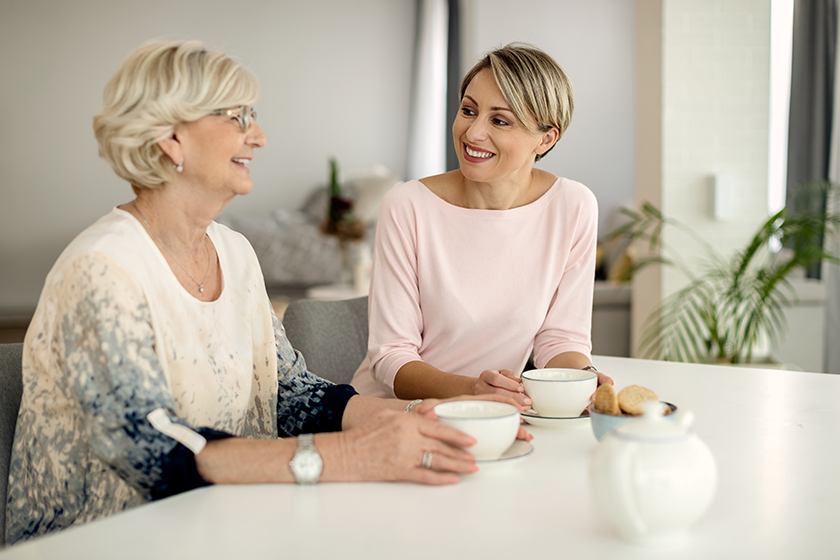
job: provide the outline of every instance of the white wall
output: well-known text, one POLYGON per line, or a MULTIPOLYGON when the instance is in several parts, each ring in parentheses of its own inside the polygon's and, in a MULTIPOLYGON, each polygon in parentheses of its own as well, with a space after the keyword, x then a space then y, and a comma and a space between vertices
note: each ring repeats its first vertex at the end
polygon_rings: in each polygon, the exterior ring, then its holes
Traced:
POLYGON ((601 234, 606 233, 608 220, 617 207, 633 201, 634 49, 634 2, 627 0, 529 0, 525 3, 506 0, 467 0, 464 5, 469 25, 463 47, 466 70, 488 50, 515 41, 529 42, 549 53, 568 73, 575 90, 575 110, 571 126, 555 148, 538 166, 552 173, 582 182, 592 190, 599 202, 601 234))
MULTIPOLYGON (((691 226, 709 243, 727 256, 743 248, 768 215, 768 178, 770 98, 770 0, 666 0, 663 5, 663 82, 662 209, 665 214, 691 226), (709 209, 709 175, 722 172, 732 178, 733 218, 721 221, 714 219, 709 209)), ((697 244, 675 235, 670 237, 676 249, 688 254, 697 253, 697 244)), ((666 273, 664 294, 671 293, 683 285, 683 277, 670 278, 666 273)))
MULTIPOLYGON (((658 205, 665 215, 689 225, 726 257, 744 246, 768 215, 769 78, 770 66, 770 0, 638 0, 639 15, 646 14, 637 30, 647 36, 642 58, 653 74, 637 82, 641 110, 648 115, 637 124, 637 141, 649 141, 650 145, 639 152, 637 176, 647 179, 635 189, 638 203, 648 200, 658 205), (708 176, 714 173, 725 173, 733 178, 734 219, 719 222, 710 215, 708 176), (658 30, 649 25, 658 17, 658 30), (650 115, 654 104, 658 115, 650 115)), ((662 298, 676 291, 686 283, 685 277, 669 268, 647 270, 633 279, 633 300, 634 350, 637 346, 640 325, 662 298)), ((689 261, 703 256, 696 243, 672 230, 666 230, 662 239, 689 261)))
POLYGON ((264 96, 257 106, 260 123, 270 138, 267 147, 257 152, 252 169, 255 192, 232 203, 230 209, 297 208, 310 188, 327 180, 327 157, 335 155, 344 170, 382 165, 403 174, 407 139, 408 106, 415 16, 414 0, 242 0, 233 3, 221 1, 3 0, 0 9, 0 101, 4 111, 0 126, 0 309, 34 307, 46 274, 65 244, 112 206, 133 198, 130 189, 98 156, 90 122, 100 106, 103 87, 128 53, 146 40, 157 37, 198 39, 239 58, 260 77, 264 96))

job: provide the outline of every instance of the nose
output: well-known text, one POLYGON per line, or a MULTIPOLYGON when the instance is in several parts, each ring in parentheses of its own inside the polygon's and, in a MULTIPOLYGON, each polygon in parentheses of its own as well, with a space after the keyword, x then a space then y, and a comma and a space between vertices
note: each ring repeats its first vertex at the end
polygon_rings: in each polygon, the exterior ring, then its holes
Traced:
POLYGON ((246 141, 250 145, 256 148, 260 148, 265 146, 267 142, 267 138, 263 130, 255 120, 252 120, 249 126, 246 141))
POLYGON ((486 139, 487 135, 487 126, 483 119, 474 119, 470 124, 467 130, 466 136, 467 140, 478 141, 486 139))

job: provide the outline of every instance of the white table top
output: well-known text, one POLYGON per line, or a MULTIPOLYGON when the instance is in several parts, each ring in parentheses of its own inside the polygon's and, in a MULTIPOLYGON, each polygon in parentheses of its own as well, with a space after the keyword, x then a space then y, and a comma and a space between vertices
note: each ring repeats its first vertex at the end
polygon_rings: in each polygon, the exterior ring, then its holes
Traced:
POLYGON ((716 457, 719 474, 718 492, 710 511, 695 525, 681 547, 662 550, 643 549, 622 542, 599 517, 589 486, 588 464, 597 444, 588 424, 565 430, 533 428, 535 453, 517 463, 463 477, 460 484, 441 488, 389 483, 209 487, 150 504, 110 518, 6 549, 0 556, 4 560, 16 558, 265 558, 464 559, 619 558, 623 560, 658 558, 840 558, 840 426, 840 375, 733 368, 596 357, 594 364, 614 377, 618 388, 637 383, 655 390, 660 398, 696 413, 695 429, 716 457))

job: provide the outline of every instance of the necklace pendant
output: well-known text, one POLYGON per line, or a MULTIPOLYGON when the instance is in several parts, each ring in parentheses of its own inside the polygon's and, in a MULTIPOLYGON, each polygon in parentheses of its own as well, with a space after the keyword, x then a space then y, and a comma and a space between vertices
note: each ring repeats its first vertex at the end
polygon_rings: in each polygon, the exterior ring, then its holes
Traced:
POLYGON ((203 285, 199 285, 199 292, 203 293, 204 291, 204 287, 203 285))

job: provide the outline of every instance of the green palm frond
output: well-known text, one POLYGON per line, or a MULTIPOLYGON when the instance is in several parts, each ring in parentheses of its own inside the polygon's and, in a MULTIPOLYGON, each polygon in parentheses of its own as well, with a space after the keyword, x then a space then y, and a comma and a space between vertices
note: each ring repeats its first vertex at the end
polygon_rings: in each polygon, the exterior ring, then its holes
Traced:
MULTIPOLYGON (((671 361, 737 363, 751 360, 754 349, 762 340, 775 345, 786 335, 784 308, 794 303, 795 291, 788 279, 793 270, 807 267, 822 260, 840 262, 838 257, 822 248, 822 240, 829 234, 836 234, 840 228, 840 216, 819 209, 791 213, 781 210, 763 222, 744 249, 726 259, 690 227, 667 217, 649 203, 645 203, 640 211, 622 210, 630 221, 610 234, 609 238, 623 236, 646 246, 653 255, 634 262, 631 269, 633 273, 657 263, 680 271, 688 281, 686 286, 664 299, 643 324, 639 349, 643 356, 671 361), (693 239, 701 250, 693 268, 686 262, 682 254, 668 245, 663 235, 666 228, 674 228, 693 239), (778 247, 791 247, 790 257, 783 261, 778 247)), ((820 192, 828 193, 828 187, 822 184, 815 187, 820 192)))

